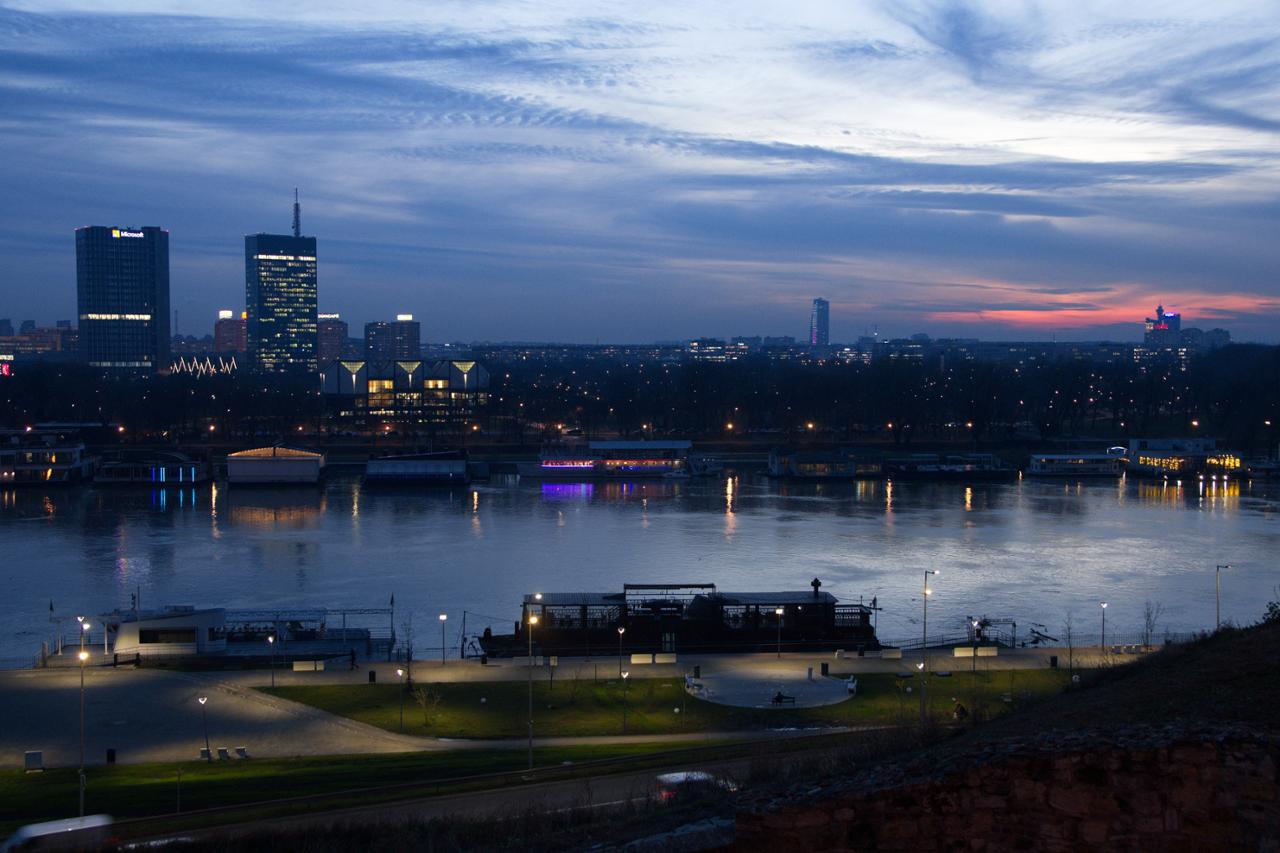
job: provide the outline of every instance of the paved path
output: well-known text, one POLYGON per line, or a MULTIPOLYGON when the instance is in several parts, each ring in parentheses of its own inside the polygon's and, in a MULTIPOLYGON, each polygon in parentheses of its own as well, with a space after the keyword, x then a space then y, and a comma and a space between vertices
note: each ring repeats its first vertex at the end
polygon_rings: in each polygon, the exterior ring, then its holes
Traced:
MULTIPOLYGON (((397 734, 259 692, 253 688, 269 685, 271 673, 260 670, 218 673, 185 673, 161 670, 86 668, 86 764, 103 764, 107 748, 114 748, 121 763, 182 761, 196 758, 205 741, 199 696, 205 695, 210 747, 247 747, 252 756, 273 757, 523 746, 520 740, 483 741, 443 740, 397 734)), ((829 662, 832 676, 878 672, 914 671, 920 655, 910 653, 900 661, 871 658, 837 660, 830 654, 786 654, 691 656, 674 665, 626 665, 633 677, 681 677, 698 665, 704 682, 712 683, 718 698, 735 704, 760 705, 780 689, 810 705, 843 699, 843 683, 818 677, 821 662, 829 662), (814 666, 815 682, 807 681, 808 666, 814 666)), ((21 767, 25 750, 42 750, 46 767, 75 766, 79 761, 79 670, 67 669, 0 671, 0 767, 21 767)), ((477 661, 415 662, 413 672, 417 681, 522 681, 528 677, 527 669, 507 660, 482 667, 477 661)), ((1002 657, 978 659, 979 669, 1046 668, 1051 653, 1067 658, 1061 650, 1002 650, 1002 657)), ((617 657, 562 660, 556 678, 617 678, 617 657)), ((277 672, 277 684, 367 683, 367 668, 355 671, 277 672)), ((631 742, 741 738, 743 733, 628 737, 631 742)), ((540 745, 558 745, 626 742, 618 737, 538 739, 540 745)), ((972 663, 931 652, 930 670, 962 670, 972 663)), ((1076 666, 1097 664, 1097 648, 1075 651, 1076 666)), ((395 664, 376 664, 379 682, 396 683, 395 664)))

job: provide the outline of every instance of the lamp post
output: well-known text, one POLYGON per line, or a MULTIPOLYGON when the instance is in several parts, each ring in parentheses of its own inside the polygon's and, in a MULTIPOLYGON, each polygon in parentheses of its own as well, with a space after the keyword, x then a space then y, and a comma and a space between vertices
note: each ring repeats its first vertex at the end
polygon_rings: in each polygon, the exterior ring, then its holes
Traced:
POLYGON ((973 628, 973 648, 972 671, 976 677, 976 662, 977 652, 980 636, 979 634, 980 620, 971 620, 973 628))
POLYGON ((628 710, 627 695, 629 680, 629 671, 624 671, 621 673, 623 686, 623 734, 627 734, 627 712, 628 710))
POLYGON ((528 617, 526 630, 528 643, 527 678, 528 684, 528 770, 533 770, 533 685, 532 677, 533 671, 532 644, 532 629, 538 622, 538 616, 531 613, 528 617))
POLYGON ((274 634, 267 637, 271 654, 271 660, 270 664, 271 674, 271 687, 275 689, 275 642, 276 638, 274 634))
POLYGON ((1106 656, 1105 629, 1105 622, 1106 610, 1108 606, 1108 602, 1100 602, 1101 616, 1101 650, 1103 655, 1106 656))
POLYGON ((403 734, 404 728, 404 683, 403 678, 406 671, 402 668, 397 668, 396 672, 399 682, 399 729, 403 734))
POLYGON ((617 631, 619 638, 619 647, 618 658, 619 674, 621 678, 623 675, 623 636, 626 630, 625 626, 618 626, 617 631))
MULTIPOLYGON (((82 647, 78 654, 78 658, 80 665, 80 763, 78 776, 79 798, 79 816, 84 817, 84 802, 86 782, 85 767, 85 665, 89 655, 82 647)), ((88 623, 82 623, 82 642, 84 633, 89 629, 88 623)))
POLYGON ((445 666, 446 660, 446 648, 445 643, 446 637, 445 624, 448 618, 447 613, 440 613, 438 618, 441 626, 442 643, 441 652, 441 657, 442 667, 445 666))
POLYGON ((778 606, 775 610, 777 634, 777 646, 776 657, 780 659, 781 645, 781 634, 782 620, 784 613, 784 609, 778 606))
POLYGON ((1215 588, 1216 592, 1215 603, 1215 631, 1220 630, 1221 623, 1220 612, 1221 586, 1221 574, 1224 569, 1230 570, 1232 566, 1228 564, 1216 565, 1215 576, 1215 588))
POLYGON ((206 705, 207 701, 207 696, 201 696, 197 698, 201 708, 203 732, 206 746, 205 747, 206 759, 212 763, 212 756, 208 734, 206 705))
POLYGON ((927 609, 928 599, 932 592, 928 584, 929 575, 937 576, 941 572, 937 570, 924 570, 923 576, 922 599, 922 660, 918 667, 921 673, 921 725, 925 725, 927 713, 926 698, 927 663, 928 659, 927 632, 927 609))

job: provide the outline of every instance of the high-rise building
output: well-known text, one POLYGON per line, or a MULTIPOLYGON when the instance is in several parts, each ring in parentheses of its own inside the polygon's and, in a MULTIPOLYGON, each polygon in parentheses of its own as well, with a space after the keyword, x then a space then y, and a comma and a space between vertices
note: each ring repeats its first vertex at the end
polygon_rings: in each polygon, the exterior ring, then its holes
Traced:
POLYGON ((168 231, 157 227, 128 227, 86 226, 76 230, 77 282, 80 352, 89 365, 110 370, 151 372, 168 369, 170 348, 168 231))
POLYGON ((247 330, 248 351, 254 368, 265 371, 317 371, 317 277, 316 238, 301 236, 299 206, 294 200, 294 235, 255 234, 245 236, 247 330))
POLYGON ((420 359, 420 323, 414 320, 412 314, 399 314, 394 322, 379 321, 365 324, 365 360, 376 361, 388 361, 400 359, 420 359))
POLYGON ((235 311, 228 309, 219 310, 218 317, 214 329, 214 351, 220 353, 234 353, 238 354, 247 352, 247 312, 241 311, 237 317, 235 311))
POLYGON ((829 345, 829 302, 822 298, 814 298, 812 305, 809 341, 810 346, 824 347, 829 345))
POLYGON ((318 334, 317 357, 321 370, 325 365, 342 358, 349 332, 349 325, 341 319, 338 313, 318 314, 318 334))
POLYGON ((1180 315, 1176 313, 1166 313, 1162 305, 1158 305, 1155 318, 1145 318, 1144 345, 1148 347, 1175 347, 1180 345, 1182 336, 1180 315))
POLYGON ((0 337, 12 337, 16 334, 10 318, 0 318, 0 337))
POLYGON ((25 334, 33 332, 37 329, 36 321, 29 319, 21 321, 19 334, 25 334))

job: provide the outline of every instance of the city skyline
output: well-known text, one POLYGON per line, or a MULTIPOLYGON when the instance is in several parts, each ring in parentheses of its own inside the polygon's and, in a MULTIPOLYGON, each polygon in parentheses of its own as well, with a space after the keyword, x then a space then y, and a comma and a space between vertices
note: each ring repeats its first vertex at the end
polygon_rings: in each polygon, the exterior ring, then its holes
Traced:
POLYGON ((1004 339, 1140 340, 1143 318, 1159 303, 1200 327, 1228 327, 1237 340, 1280 341, 1280 250, 1275 247, 1277 15, 1245 3, 1175 9, 1137 4, 1123 12, 1088 6, 1020 13, 962 4, 814 8, 782 14, 767 5, 741 7, 740 25, 660 5, 603 22, 576 5, 493 6, 476 15, 448 5, 412 10, 386 3, 358 16, 322 3, 278 13, 230 3, 177 14, 159 2, 66 2, 0 6, 0 90, 12 109, 0 136, 7 193, 0 217, 6 315, 52 319, 75 316, 73 228, 91 222, 154 224, 171 231, 172 305, 182 319, 178 331, 205 334, 219 308, 240 308, 244 233, 287 233, 290 193, 300 186, 311 233, 324 244, 318 307, 359 325, 409 311, 420 318, 424 340, 648 341, 735 334, 803 335, 812 298, 830 299, 833 342, 870 332, 1004 339))

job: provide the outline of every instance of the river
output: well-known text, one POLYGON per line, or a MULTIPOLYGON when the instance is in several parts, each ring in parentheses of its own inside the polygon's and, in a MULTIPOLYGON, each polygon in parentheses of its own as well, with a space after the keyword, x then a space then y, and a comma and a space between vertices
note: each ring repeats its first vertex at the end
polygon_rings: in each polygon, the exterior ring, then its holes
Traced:
POLYGON ((919 637, 923 570, 938 569, 929 603, 930 633, 962 633, 966 616, 1008 618, 1058 637, 1070 612, 1078 642, 1097 642, 1101 601, 1107 601, 1108 638, 1137 641, 1146 601, 1163 607, 1156 634, 1200 630, 1214 625, 1214 566, 1229 563, 1222 587, 1222 619, 1250 624, 1278 596, 1280 483, 1034 482, 972 486, 936 483, 786 484, 746 471, 720 480, 546 484, 508 479, 456 489, 415 494, 367 492, 355 477, 337 476, 315 489, 270 489, 218 486, 159 491, 91 487, 0 491, 0 557, 6 594, 0 613, 0 664, 29 667, 56 618, 129 607, 131 593, 140 590, 144 607, 172 604, 238 607, 386 607, 394 594, 399 625, 412 613, 421 632, 418 647, 438 645, 437 613, 448 612, 449 647, 456 649, 464 610, 469 633, 488 625, 509 632, 525 591, 618 591, 624 582, 714 583, 726 591, 807 590, 814 576, 841 599, 879 602, 879 635, 888 641, 919 637))

